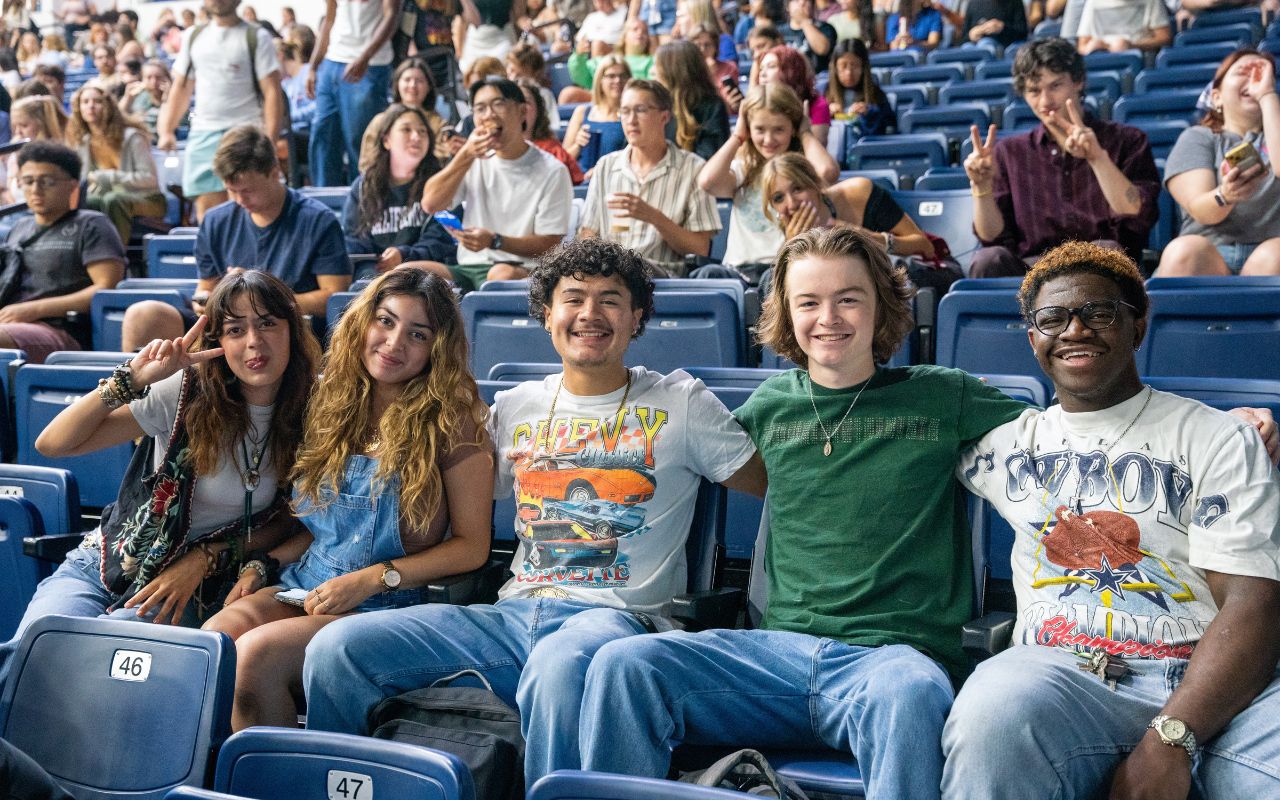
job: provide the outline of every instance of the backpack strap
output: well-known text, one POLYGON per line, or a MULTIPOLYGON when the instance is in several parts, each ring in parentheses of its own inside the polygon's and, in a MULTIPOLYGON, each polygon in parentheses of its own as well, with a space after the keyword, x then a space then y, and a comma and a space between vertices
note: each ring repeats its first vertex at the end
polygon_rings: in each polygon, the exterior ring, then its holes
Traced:
MULTIPOLYGON (((261 106, 264 101, 263 94, 258 82, 258 77, 256 67, 256 54, 258 46, 258 32, 262 26, 258 24, 241 19, 246 26, 246 41, 249 57, 250 73, 255 94, 261 106)), ((197 38, 208 25, 202 24, 195 27, 188 42, 188 65, 185 75, 188 81, 192 78, 194 67, 194 45, 197 38)))

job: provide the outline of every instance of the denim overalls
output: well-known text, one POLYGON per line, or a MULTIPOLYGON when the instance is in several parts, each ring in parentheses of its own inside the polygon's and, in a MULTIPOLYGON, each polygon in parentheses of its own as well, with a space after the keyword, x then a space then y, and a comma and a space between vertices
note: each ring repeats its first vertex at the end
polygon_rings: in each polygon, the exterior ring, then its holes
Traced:
MULTIPOLYGON (((378 460, 362 455, 351 455, 348 460, 339 493, 328 506, 316 510, 305 499, 299 506, 299 517, 315 538, 299 562, 290 565, 283 570, 279 582, 284 588, 299 588, 310 590, 329 579, 393 559, 405 557, 400 532, 399 496, 400 484, 398 478, 391 479, 376 496, 373 492, 378 460)), ((408 606, 424 600, 422 588, 374 594, 354 610, 361 611, 408 606)))

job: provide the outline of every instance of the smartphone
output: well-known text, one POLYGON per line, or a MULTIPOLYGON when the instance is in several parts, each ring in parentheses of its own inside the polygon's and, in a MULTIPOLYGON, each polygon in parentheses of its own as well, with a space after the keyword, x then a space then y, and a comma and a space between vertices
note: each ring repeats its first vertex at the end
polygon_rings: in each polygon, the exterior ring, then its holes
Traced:
POLYGON ((463 225, 460 219, 455 215, 448 211, 441 211, 434 214, 434 218, 443 226, 455 230, 462 230, 463 225))
POLYGON ((283 603, 300 608, 304 606, 308 592, 305 589, 297 588, 293 589, 283 590, 275 594, 275 599, 283 603))
POLYGON ((1224 152, 1224 159, 1233 166, 1243 171, 1261 163, 1260 155, 1254 146, 1246 140, 1224 152))
POLYGON ((721 77, 720 83, 728 90, 732 90, 738 88, 738 82, 733 78, 729 76, 721 77))

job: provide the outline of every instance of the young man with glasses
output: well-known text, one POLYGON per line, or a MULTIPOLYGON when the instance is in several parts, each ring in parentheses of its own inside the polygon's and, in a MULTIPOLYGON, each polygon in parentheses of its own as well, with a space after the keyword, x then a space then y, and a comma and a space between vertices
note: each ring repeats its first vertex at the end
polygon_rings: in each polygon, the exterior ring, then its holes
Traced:
POLYGON ((526 141, 525 98, 519 86, 509 79, 491 76, 470 86, 474 129, 465 144, 443 169, 427 181, 422 200, 422 209, 432 214, 464 204, 463 229, 445 228, 458 242, 457 264, 440 273, 466 291, 478 288, 484 281, 527 278, 527 263, 549 251, 569 233, 573 185, 566 167, 553 156, 526 141))
POLYGON ((1070 240, 1090 241, 1124 251, 1130 258, 1139 259, 1158 214, 1156 202, 1162 185, 1146 135, 1138 128, 1097 119, 1084 108, 1085 61, 1069 41, 1053 38, 1034 41, 1019 49, 1013 65, 1014 86, 1041 123, 1029 131, 997 141, 994 125, 983 140, 975 126, 972 131, 973 152, 964 162, 974 199, 974 231, 984 246, 976 252, 970 270, 970 277, 1020 276, 1049 249, 1070 240))
POLYGON ((0 282, 0 347, 23 349, 29 362, 42 363, 51 351, 90 348, 89 312, 93 295, 100 289, 112 289, 124 276, 125 249, 109 218, 95 211, 72 209, 72 199, 78 189, 81 161, 75 151, 53 142, 31 142, 18 151, 18 178, 33 216, 19 220, 9 234, 6 244, 19 252, 8 252, 0 282), (74 322, 66 317, 72 310, 78 315, 74 322))
POLYGON ((671 117, 672 99, 667 89, 656 81, 633 79, 627 83, 621 99, 619 115, 628 144, 623 150, 608 154, 597 162, 589 187, 579 231, 581 237, 601 237, 630 248, 648 260, 663 277, 684 277, 685 271, 685 255, 708 256, 712 239, 721 226, 714 197, 698 187, 697 177, 705 162, 701 157, 677 147, 665 138, 665 128, 671 117))
POLYGON ((1054 384, 1060 404, 1042 412, 1032 411, 986 435, 963 456, 957 475, 993 505, 1015 530, 1012 566, 1018 607, 1013 647, 982 663, 958 695, 944 731, 945 797, 1093 797, 1110 789, 1110 798, 1186 797, 1194 781, 1206 797, 1272 797, 1280 794, 1280 669, 1280 555, 1280 482, 1262 441, 1248 425, 1201 404, 1143 386, 1133 354, 1144 342, 1148 301, 1137 267, 1118 251, 1073 242, 1050 252, 1027 273, 1019 297, 1037 359, 1054 384))

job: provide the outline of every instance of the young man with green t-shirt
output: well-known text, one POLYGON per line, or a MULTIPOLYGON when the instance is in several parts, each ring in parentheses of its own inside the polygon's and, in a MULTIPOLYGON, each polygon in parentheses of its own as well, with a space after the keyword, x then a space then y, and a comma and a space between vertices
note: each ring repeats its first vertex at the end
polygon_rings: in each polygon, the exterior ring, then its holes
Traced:
POLYGON ((984 433, 1019 416, 1026 407, 960 371, 929 367, 880 368, 912 328, 906 273, 893 267, 879 244, 848 228, 805 233, 784 246, 775 268, 776 279, 761 327, 762 341, 805 367, 769 379, 736 414, 766 462, 770 485, 770 532, 766 554, 769 601, 761 629, 665 633, 612 643, 599 650, 588 673, 581 725, 583 768, 641 775, 666 776, 675 744, 833 748, 855 754, 872 798, 937 798, 942 774, 941 729, 953 699, 953 683, 965 666, 958 630, 972 614, 971 553, 963 492, 953 474, 960 452, 984 433))

